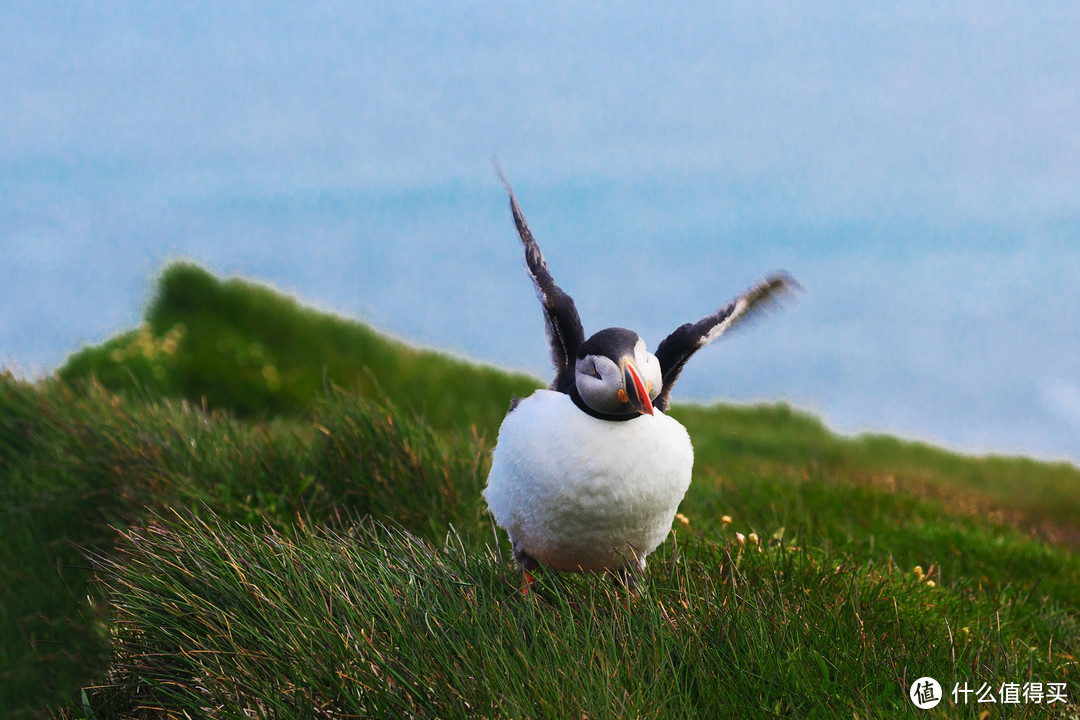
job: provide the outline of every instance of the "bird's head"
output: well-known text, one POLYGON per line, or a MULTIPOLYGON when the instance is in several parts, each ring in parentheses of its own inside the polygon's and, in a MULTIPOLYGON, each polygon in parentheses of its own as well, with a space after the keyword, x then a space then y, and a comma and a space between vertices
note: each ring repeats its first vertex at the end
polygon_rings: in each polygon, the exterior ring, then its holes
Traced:
POLYGON ((597 414, 626 417, 653 413, 652 399, 660 393, 662 382, 659 360, 646 349, 645 343, 635 332, 622 328, 607 328, 596 333, 580 345, 577 354, 575 373, 575 386, 582 401, 597 414))

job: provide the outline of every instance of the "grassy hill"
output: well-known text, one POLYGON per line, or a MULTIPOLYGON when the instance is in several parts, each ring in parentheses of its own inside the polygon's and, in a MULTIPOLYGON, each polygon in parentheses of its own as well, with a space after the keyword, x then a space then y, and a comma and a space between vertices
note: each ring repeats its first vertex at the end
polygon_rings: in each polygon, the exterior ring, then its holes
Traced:
POLYGON ((306 308, 266 287, 236 279, 221 281, 197 266, 179 263, 166 269, 141 327, 71 356, 58 375, 67 382, 94 377, 108 389, 143 392, 149 397, 176 397, 230 412, 240 418, 259 418, 282 414, 296 416, 311 408, 332 384, 362 396, 392 398, 398 405, 421 415, 436 428, 451 429, 466 421, 489 433, 496 431, 513 394, 527 395, 542 384, 537 379, 459 360, 442 353, 414 348, 380 333, 363 324, 306 308))
POLYGON ((0 374, 0 509, 11 532, 0 538, 0 711, 6 717, 44 706, 67 718, 176 717, 581 717, 894 717, 917 712, 905 695, 913 679, 930 674, 944 686, 946 699, 930 717, 979 717, 988 705, 952 703, 953 685, 1066 683, 1067 702, 993 706, 1001 716, 1078 716, 1080 558, 1070 546, 1080 524, 1080 473, 1074 466, 1008 458, 971 458, 887 437, 838 438, 815 419, 785 407, 678 406, 672 412, 690 430, 696 452, 694 480, 671 539, 652 557, 644 593, 632 598, 603 577, 539 574, 539 591, 523 598, 504 536, 494 534, 480 497, 496 429, 512 394, 527 395, 539 382, 405 346, 362 325, 312 311, 261 286, 217 279, 194 266, 168 268, 142 328, 75 355, 55 379, 29 384, 0 374))

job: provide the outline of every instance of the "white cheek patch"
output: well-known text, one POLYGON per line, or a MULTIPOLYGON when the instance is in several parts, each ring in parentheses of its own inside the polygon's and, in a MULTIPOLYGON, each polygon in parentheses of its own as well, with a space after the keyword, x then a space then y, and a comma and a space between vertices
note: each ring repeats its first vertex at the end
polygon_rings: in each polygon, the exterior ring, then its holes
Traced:
POLYGON ((647 369, 651 359, 655 358, 648 350, 643 340, 639 339, 636 344, 634 350, 634 359, 635 363, 643 375, 647 375, 647 369))
POLYGON ((662 374, 659 362, 655 355, 649 352, 643 340, 639 339, 635 347, 635 362, 643 379, 646 381, 649 392, 650 399, 654 399, 660 394, 662 387, 662 374))
POLYGON ((617 382, 621 385, 621 372, 618 366, 608 358, 603 356, 593 356, 595 359, 596 368, 605 382, 617 382))
POLYGON ((582 399, 589 407, 599 412, 618 413, 624 406, 617 395, 622 386, 622 374, 620 369, 613 361, 603 356, 590 356, 578 362, 575 384, 582 399), (593 369, 600 377, 581 371, 586 367, 593 369))

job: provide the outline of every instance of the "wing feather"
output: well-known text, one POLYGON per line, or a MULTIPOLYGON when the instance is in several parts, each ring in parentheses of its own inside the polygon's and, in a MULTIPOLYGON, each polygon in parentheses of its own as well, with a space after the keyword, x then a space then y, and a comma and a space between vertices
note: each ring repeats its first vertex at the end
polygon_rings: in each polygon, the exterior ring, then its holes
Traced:
POLYGON ((661 392, 653 402, 654 406, 665 411, 670 403, 670 392, 685 364, 696 351, 717 340, 740 325, 761 316, 763 312, 775 306, 782 297, 802 289, 800 284, 790 275, 785 272, 778 272, 769 276, 735 299, 715 312, 694 323, 687 323, 679 327, 660 343, 655 354, 660 363, 663 385, 661 392))
POLYGON ((572 377, 578 348, 584 341, 584 333, 581 321, 572 298, 555 283, 544 257, 530 230, 508 179, 496 161, 495 169, 508 194, 514 221, 524 249, 526 265, 545 313, 545 324, 556 375, 551 388, 556 389, 564 383, 567 375, 572 377))

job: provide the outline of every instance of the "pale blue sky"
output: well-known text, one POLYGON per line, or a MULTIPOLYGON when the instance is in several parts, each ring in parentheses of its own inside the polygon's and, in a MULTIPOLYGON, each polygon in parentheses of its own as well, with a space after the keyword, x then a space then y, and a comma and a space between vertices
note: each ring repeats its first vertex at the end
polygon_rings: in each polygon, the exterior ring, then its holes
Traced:
POLYGON ((772 268, 787 267, 810 291, 795 307, 695 358, 676 390, 684 399, 787 400, 820 414, 839 430, 880 429, 974 451, 1022 452, 1080 460, 1080 29, 1080 6, 1070 3, 908 3, 901 7, 863 3, 596 5, 550 3, 535 8, 475 4, 59 3, 34 2, 0 6, 0 363, 32 371, 54 369, 71 350, 136 323, 156 273, 169 258, 191 257, 220 272, 245 274, 420 342, 498 364, 548 374, 540 318, 489 156, 499 154, 560 283, 577 298, 588 331, 614 323, 637 328, 652 346, 674 326, 707 313, 772 268))

